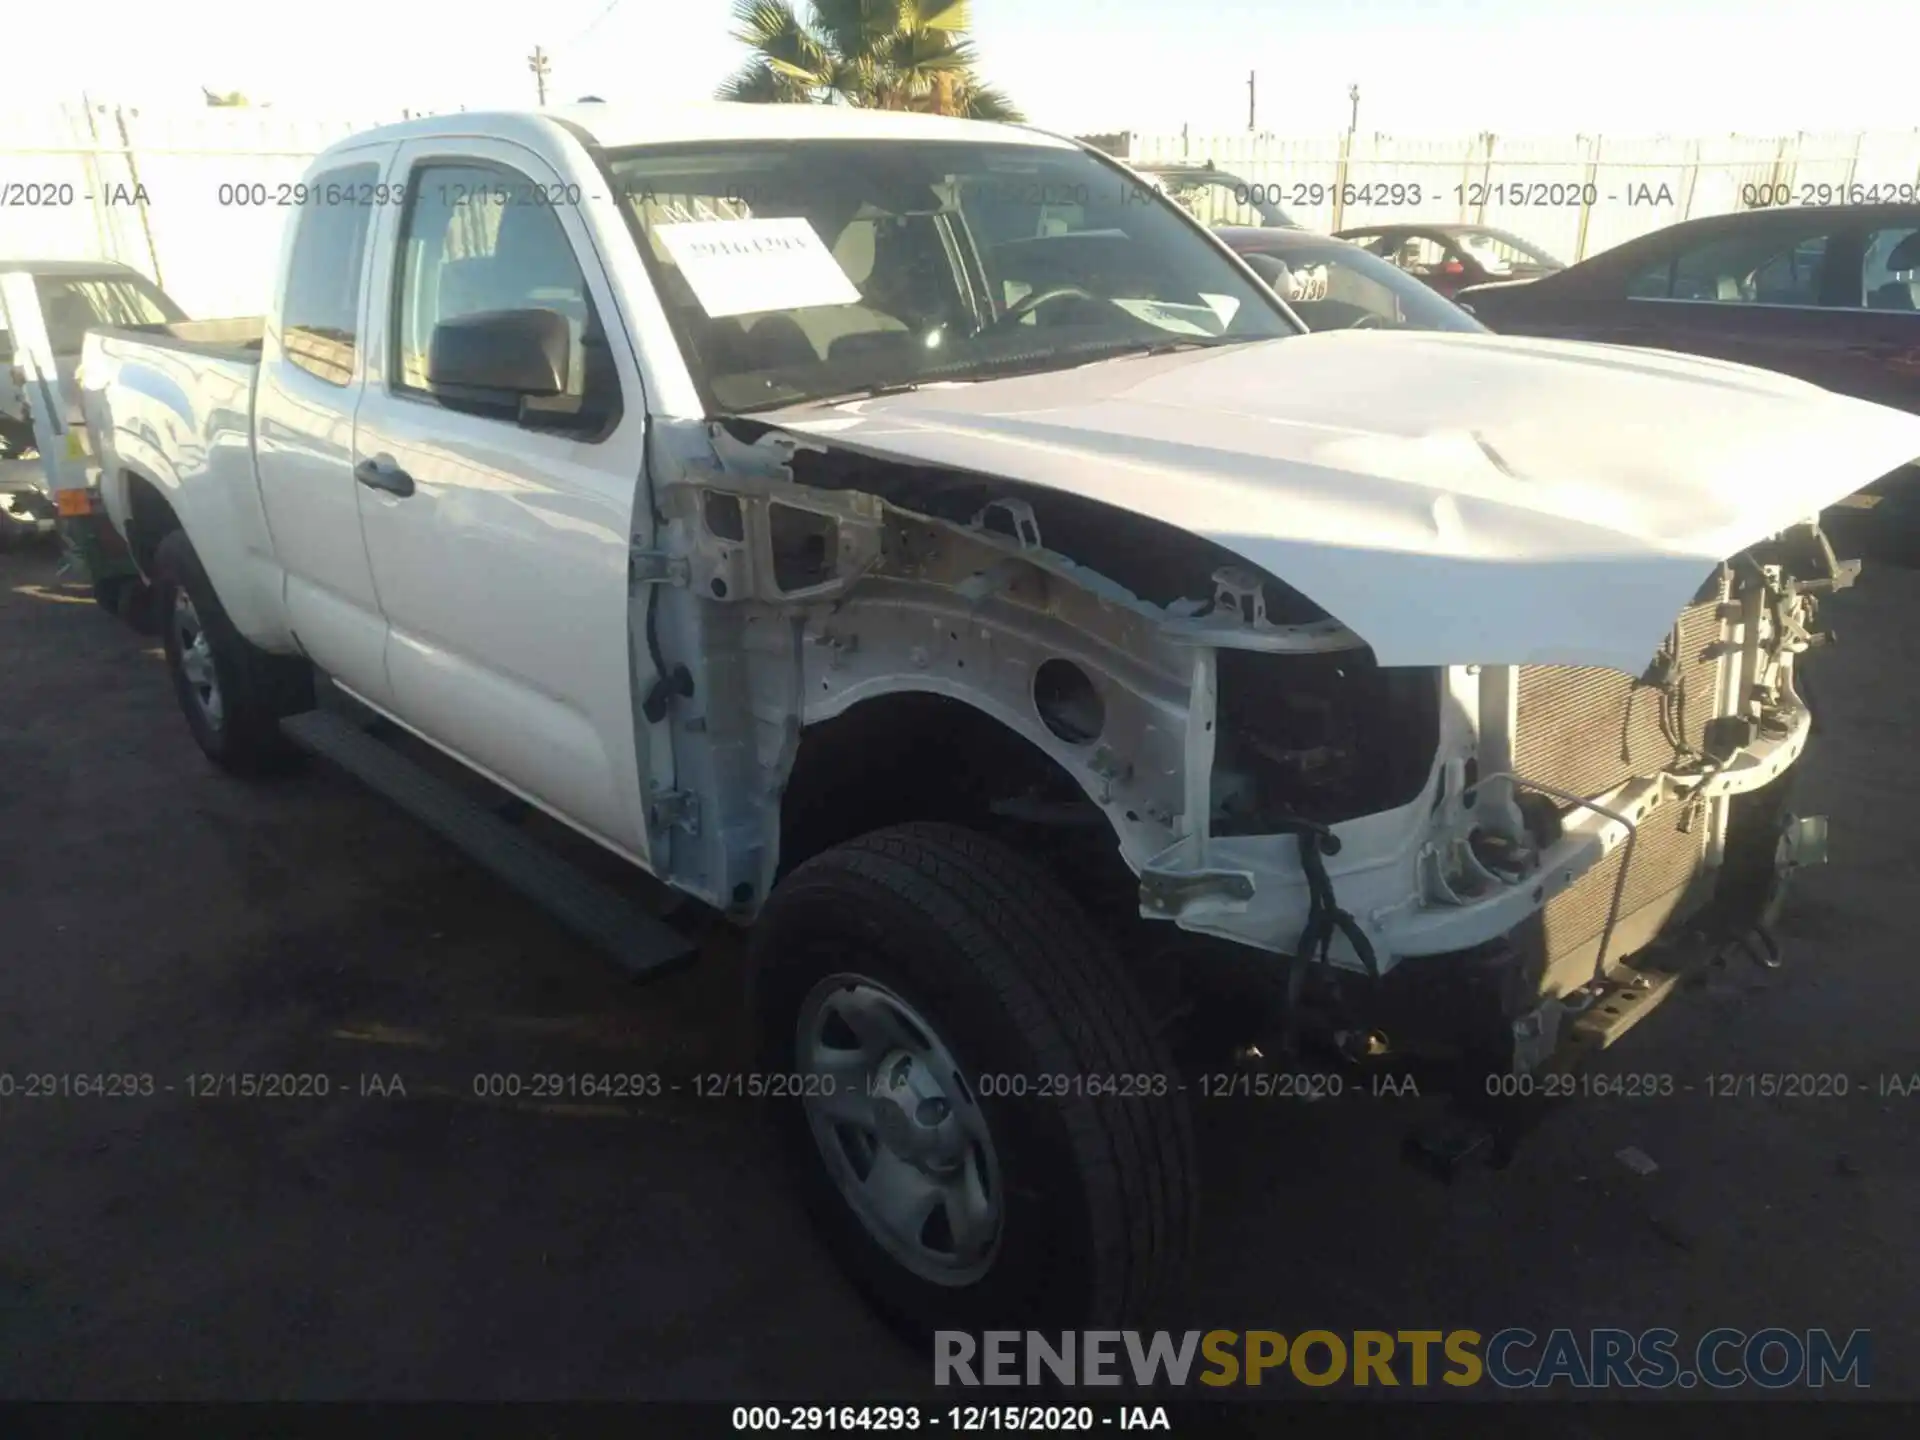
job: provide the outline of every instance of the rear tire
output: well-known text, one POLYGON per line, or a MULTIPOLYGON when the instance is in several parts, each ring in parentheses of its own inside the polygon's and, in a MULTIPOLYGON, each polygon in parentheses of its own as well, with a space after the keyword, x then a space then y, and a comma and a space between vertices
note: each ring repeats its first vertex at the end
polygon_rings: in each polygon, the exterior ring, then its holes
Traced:
POLYGON ((91 592, 96 604, 140 634, 154 635, 158 628, 154 621, 151 588, 136 576, 114 576, 92 582, 91 592))
POLYGON ((299 754, 278 728, 281 717, 311 708, 314 702, 310 667, 303 660, 269 654, 252 645, 233 627, 185 533, 177 530, 163 537, 154 554, 153 611, 160 625, 167 666, 181 709, 197 744, 213 763, 242 776, 272 773, 287 768, 299 754))
POLYGON ((775 1098, 769 1109, 802 1197, 825 1243, 882 1315, 915 1338, 939 1329, 1123 1327, 1145 1317, 1180 1281, 1190 1251, 1196 1191, 1192 1130, 1176 1068, 1109 942, 1049 874, 1002 844, 952 825, 917 823, 880 830, 807 860, 776 889, 752 937, 753 1012, 762 1072, 796 1079, 799 1098, 775 1098), (832 1074, 843 1109, 815 1090, 832 1074))

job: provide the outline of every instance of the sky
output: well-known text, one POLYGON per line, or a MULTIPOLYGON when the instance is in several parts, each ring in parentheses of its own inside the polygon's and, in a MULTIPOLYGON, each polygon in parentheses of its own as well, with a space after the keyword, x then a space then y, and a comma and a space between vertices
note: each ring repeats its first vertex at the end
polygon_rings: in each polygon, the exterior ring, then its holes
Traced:
MULTIPOLYGON (((973 0, 973 32, 984 72, 1040 125, 1065 132, 1243 132, 1247 125, 1247 72, 1255 72, 1258 129, 1327 135, 1347 128, 1350 84, 1360 87, 1359 128, 1401 134, 1769 134, 1920 127, 1920 84, 1913 73, 1911 20, 1895 0, 1507 0, 973 0)), ((729 37, 731 0, 373 0, 89 0, 78 13, 43 4, 10 6, 4 110, 79 97, 158 108, 200 104, 201 85, 295 112, 384 118, 397 109, 530 107, 536 98, 527 58, 537 44, 550 55, 550 97, 667 102, 706 99, 745 54, 729 37)))

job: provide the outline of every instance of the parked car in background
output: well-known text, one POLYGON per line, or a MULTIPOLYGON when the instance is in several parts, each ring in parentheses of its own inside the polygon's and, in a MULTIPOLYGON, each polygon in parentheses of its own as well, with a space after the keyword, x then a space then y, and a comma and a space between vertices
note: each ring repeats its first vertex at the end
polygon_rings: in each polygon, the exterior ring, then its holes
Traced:
POLYGON ((1482 332, 1486 329, 1473 317, 1402 270, 1355 244, 1295 229, 1223 227, 1216 233, 1245 259, 1313 331, 1373 328, 1482 332))
MULTIPOLYGON (((1920 414, 1920 204, 1762 209, 1683 222, 1616 247, 1568 269, 1530 282, 1495 284, 1462 291, 1455 297, 1496 332, 1643 346, 1754 365, 1799 377, 1838 392, 1920 414)), ((1920 541, 1920 481, 1910 470, 1870 486, 1829 519, 1830 526, 1873 557, 1911 560, 1920 541), (1878 510, 1871 527, 1846 514, 1878 510)))
POLYGON ((144 622, 145 585, 119 537, 98 507, 97 475, 80 406, 78 371, 86 330, 97 325, 140 326, 180 323, 184 313, 155 283, 130 267, 111 261, 0 260, 0 546, 22 536, 58 534, 66 554, 68 572, 84 576, 100 604, 138 626, 144 622))
MULTIPOLYGON (((116 262, 26 259, 0 261, 0 274, 23 273, 32 275, 44 322, 58 367, 66 410, 77 417, 78 393, 74 380, 86 330, 93 325, 133 326, 186 320, 184 312, 152 281, 132 267, 116 262)), ((11 330, 4 311, 0 311, 0 458, 16 458, 35 448, 27 397, 18 372, 11 330)))
POLYGON ((1163 163, 1133 165, 1134 170, 1151 180, 1163 193, 1202 222, 1214 228, 1233 227, 1296 230, 1305 230, 1277 201, 1283 192, 1281 185, 1250 182, 1208 163, 1196 164, 1163 163))
POLYGON ((1355 227, 1336 232, 1338 237, 1362 246, 1449 297, 1465 287, 1498 280, 1531 280, 1566 269, 1563 261, 1509 231, 1484 225, 1460 224, 1415 224, 1355 227))
POLYGON ((1920 205, 1882 205, 1750 211, 1683 222, 1613 248, 1577 265, 1527 283, 1499 283, 1461 291, 1457 297, 1490 327, 1499 332, 1640 345, 1750 364, 1791 374, 1840 392, 1920 413, 1920 205))

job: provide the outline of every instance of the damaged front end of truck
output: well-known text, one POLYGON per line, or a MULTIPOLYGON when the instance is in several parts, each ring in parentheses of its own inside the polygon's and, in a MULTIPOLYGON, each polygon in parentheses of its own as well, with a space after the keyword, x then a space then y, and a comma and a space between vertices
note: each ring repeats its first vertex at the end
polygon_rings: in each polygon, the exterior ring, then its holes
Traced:
POLYGON ((1818 601, 1854 578, 1814 525, 1797 524, 1710 567, 1645 666, 1467 662, 1382 664, 1369 641, 1277 576, 1211 539, 1100 500, 948 464, 925 464, 836 431, 743 418, 658 427, 652 466, 659 535, 634 563, 654 672, 649 717, 670 715, 675 782, 653 805, 657 852, 674 884, 749 918, 780 876, 809 854, 876 825, 931 814, 999 830, 1058 861, 1083 901, 1122 936, 1167 1015, 1256 1054, 1443 1066, 1481 1096, 1488 1076, 1541 1071, 1602 1049, 1663 1000, 1692 960, 1739 939, 1763 956, 1782 875, 1821 854, 1824 825, 1794 818, 1783 797, 1811 725, 1794 662, 1819 641, 1818 601), (1659 945, 1686 931, 1713 944, 1659 945))

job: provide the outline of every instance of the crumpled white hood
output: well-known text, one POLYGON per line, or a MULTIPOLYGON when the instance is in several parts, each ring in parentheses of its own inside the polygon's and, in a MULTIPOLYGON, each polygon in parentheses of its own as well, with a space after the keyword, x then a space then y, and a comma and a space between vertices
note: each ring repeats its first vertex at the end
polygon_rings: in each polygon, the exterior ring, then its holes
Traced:
POLYGON ((1368 641, 1381 664, 1571 663, 1641 671, 1714 565, 1920 456, 1920 419, 1750 367, 1627 348, 1468 333, 1330 332, 1222 349, 1114 360, 1049 374, 949 386, 827 407, 800 407, 760 417, 788 430, 880 456, 968 469, 1101 500, 1209 538, 1299 590, 1368 641))

